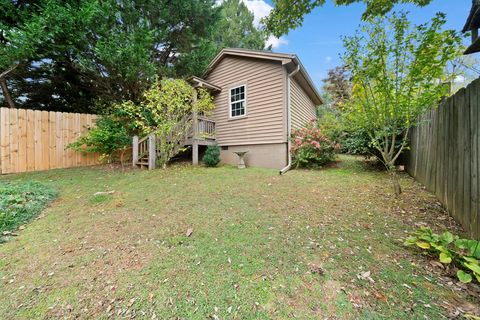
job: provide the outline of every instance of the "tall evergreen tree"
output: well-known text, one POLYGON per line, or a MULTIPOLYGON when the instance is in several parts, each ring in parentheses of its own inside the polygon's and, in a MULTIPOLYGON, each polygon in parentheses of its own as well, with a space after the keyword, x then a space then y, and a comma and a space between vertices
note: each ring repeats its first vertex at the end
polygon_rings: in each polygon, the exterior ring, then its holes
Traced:
POLYGON ((254 15, 241 0, 226 0, 221 4, 220 17, 216 30, 214 39, 220 47, 246 48, 253 49, 264 49, 267 36, 266 32, 254 25, 254 15))
POLYGON ((209 62, 220 48, 227 46, 260 49, 264 47, 266 35, 253 25, 253 15, 240 0, 227 0, 219 7, 214 0, 184 0, 180 1, 160 0, 39 0, 34 3, 25 1, 0 0, 0 84, 7 89, 0 98, 0 105, 5 105, 56 110, 94 111, 95 106, 123 100, 139 101, 143 91, 158 77, 201 75, 209 62))

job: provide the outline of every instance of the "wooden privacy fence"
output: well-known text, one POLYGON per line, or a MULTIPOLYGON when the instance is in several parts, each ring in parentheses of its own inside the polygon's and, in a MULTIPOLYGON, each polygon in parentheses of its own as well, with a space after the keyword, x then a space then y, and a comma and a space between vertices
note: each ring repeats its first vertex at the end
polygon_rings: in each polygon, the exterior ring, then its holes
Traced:
POLYGON ((65 147, 77 139, 81 134, 86 132, 88 127, 94 125, 96 116, 88 114, 52 112, 34 110, 20 109, 0 108, 0 174, 63 168, 98 164, 98 156, 74 151, 65 147))
POLYGON ((411 131, 410 138, 411 147, 407 159, 407 170, 409 174, 425 185, 428 190, 436 194, 437 198, 442 202, 449 212, 464 228, 473 237, 480 238, 480 208, 479 203, 480 195, 479 180, 480 172, 480 79, 477 79, 466 88, 459 91, 453 96, 443 101, 437 109, 432 110, 420 118, 419 125, 411 131))

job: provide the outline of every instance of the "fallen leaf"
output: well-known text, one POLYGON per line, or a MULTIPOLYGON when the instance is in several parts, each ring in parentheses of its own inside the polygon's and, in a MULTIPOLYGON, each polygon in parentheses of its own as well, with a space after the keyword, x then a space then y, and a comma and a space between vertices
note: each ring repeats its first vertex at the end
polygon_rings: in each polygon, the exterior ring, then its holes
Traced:
POLYGON ((382 294, 377 292, 374 292, 374 294, 375 298, 382 301, 387 302, 388 298, 382 294))
POLYGON ((190 237, 191 236, 193 232, 193 228, 189 228, 188 230, 187 228, 186 235, 188 237, 190 237))
POLYGON ((113 190, 109 191, 101 191, 94 193, 94 196, 103 195, 110 195, 115 193, 115 191, 113 190))
POLYGON ((310 267, 310 271, 313 275, 314 274, 324 275, 325 272, 323 268, 320 266, 314 264, 310 264, 309 267, 310 267))

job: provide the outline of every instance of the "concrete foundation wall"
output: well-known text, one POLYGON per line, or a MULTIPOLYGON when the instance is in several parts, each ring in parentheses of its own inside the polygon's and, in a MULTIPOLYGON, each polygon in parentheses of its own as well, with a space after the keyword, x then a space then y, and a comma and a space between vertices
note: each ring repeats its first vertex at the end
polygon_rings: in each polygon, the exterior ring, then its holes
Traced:
POLYGON ((278 144, 262 144, 250 145, 232 146, 228 146, 228 150, 221 150, 221 162, 225 164, 236 165, 238 164, 238 156, 233 152, 238 151, 248 151, 244 158, 246 166, 276 169, 283 169, 287 164, 288 155, 287 154, 287 143, 280 143, 278 144))

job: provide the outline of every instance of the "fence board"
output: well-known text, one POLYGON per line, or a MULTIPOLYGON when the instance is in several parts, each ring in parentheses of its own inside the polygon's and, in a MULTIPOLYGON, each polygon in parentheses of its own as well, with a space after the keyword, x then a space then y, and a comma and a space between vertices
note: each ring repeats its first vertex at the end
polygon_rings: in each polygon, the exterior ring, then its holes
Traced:
POLYGON ((26 171, 26 159, 27 127, 26 110, 24 109, 19 109, 18 112, 18 132, 19 136, 18 145, 18 171, 22 172, 26 171))
POLYGON ((62 136, 63 124, 63 114, 60 112, 55 112, 55 139, 56 143, 55 150, 55 156, 56 168, 60 168, 64 167, 63 159, 64 151, 63 134, 62 136))
POLYGON ((48 115, 48 141, 49 141, 48 145, 49 167, 49 169, 53 169, 57 167, 55 152, 56 142, 55 135, 56 119, 55 112, 49 112, 48 115))
POLYGON ((10 128, 10 133, 9 133, 11 160, 10 166, 12 171, 18 171, 18 147, 19 147, 18 143, 19 137, 18 122, 18 110, 16 109, 12 109, 9 116, 10 128))
POLYGON ((49 169, 49 161, 48 130, 48 112, 46 111, 42 111, 41 114, 41 138, 42 142, 41 153, 42 151, 41 164, 42 170, 46 170, 49 169))
POLYGON ((94 124, 96 116, 87 114, 77 114, 20 109, 0 108, 0 170, 1 174, 79 166, 99 164, 99 155, 87 155, 66 148, 68 144, 72 143, 82 134, 86 132, 86 126, 94 124))
MULTIPOLYGON (((34 171, 35 169, 35 116, 33 110, 27 110, 27 130, 26 153, 26 171, 34 171)), ((3 172, 8 172, 7 170, 3 172)))
POLYGON ((419 118, 417 127, 413 128, 410 133, 410 149, 407 158, 407 171, 416 179, 424 184, 428 190, 432 191, 444 205, 450 213, 464 228, 469 235, 476 238, 480 238, 480 131, 480 79, 477 79, 466 88, 460 90, 454 95, 442 101, 437 109, 429 112, 419 118))

